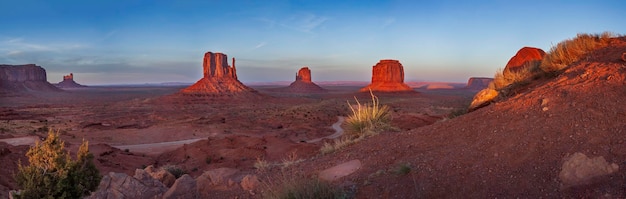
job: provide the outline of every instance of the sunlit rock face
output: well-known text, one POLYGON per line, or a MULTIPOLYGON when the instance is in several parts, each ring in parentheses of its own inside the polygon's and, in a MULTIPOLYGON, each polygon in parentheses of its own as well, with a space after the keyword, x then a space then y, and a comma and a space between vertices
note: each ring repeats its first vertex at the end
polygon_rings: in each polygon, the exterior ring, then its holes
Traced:
POLYGON ((503 74, 507 77, 509 73, 513 73, 525 70, 532 66, 532 62, 540 63, 546 53, 541 49, 533 47, 523 47, 511 58, 505 67, 503 74))
POLYGON ((54 85, 60 88, 75 88, 86 87, 86 86, 76 83, 73 79, 73 73, 71 73, 68 75, 63 76, 63 81, 60 82, 54 85))
POLYGON ((241 83, 237 78, 235 63, 235 58, 232 59, 232 66, 229 66, 227 60, 227 54, 219 53, 206 52, 204 56, 203 67, 203 78, 201 79, 191 86, 181 90, 182 94, 192 95, 215 96, 229 96, 244 95, 257 92, 253 89, 248 87, 241 83))
POLYGON ((385 92, 391 92, 414 91, 409 86, 404 83, 404 70, 402 64, 398 60, 384 59, 386 60, 381 60, 373 67, 372 72, 372 80, 371 84, 359 90, 362 92, 366 92, 370 90, 374 91, 385 92))
POLYGON ((45 69, 40 66, 33 64, 26 64, 24 65, 0 65, 0 95, 5 95, 15 93, 27 92, 50 91, 61 91, 47 81, 47 77, 45 69))
POLYGON ((302 67, 298 72, 296 76, 296 81, 308 82, 312 82, 311 79, 311 70, 307 67, 302 67))

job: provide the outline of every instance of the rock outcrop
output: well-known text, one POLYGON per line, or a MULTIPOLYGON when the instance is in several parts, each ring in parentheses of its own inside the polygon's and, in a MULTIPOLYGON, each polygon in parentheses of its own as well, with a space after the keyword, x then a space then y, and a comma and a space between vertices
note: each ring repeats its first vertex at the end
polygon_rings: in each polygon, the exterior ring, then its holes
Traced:
POLYGON ((489 84, 493 81, 493 78, 479 77, 472 77, 470 78, 469 79, 466 88, 468 89, 477 90, 481 90, 487 88, 489 84))
POLYGON ((227 54, 207 52, 204 56, 203 67, 204 77, 191 86, 184 89, 179 92, 185 95, 205 96, 222 97, 251 95, 250 94, 256 95, 257 91, 242 84, 237 78, 235 64, 235 60, 233 57, 233 66, 229 66, 227 62, 227 54))
MULTIPOLYGON (((542 50, 538 48, 530 47, 523 47, 510 59, 502 72, 503 78, 510 78, 514 73, 521 72, 525 70, 530 70, 533 66, 537 66, 542 62, 543 58, 546 53, 542 50)), ((494 87, 489 88, 489 87, 482 90, 476 94, 468 109, 470 112, 488 105, 495 101, 500 93, 494 89, 494 87)))
POLYGON ((86 86, 76 83, 73 79, 73 73, 71 73, 68 75, 63 76, 63 81, 60 82, 54 85, 60 88, 75 88, 86 87, 86 86))
POLYGON ((559 178, 563 184, 563 188, 580 185, 588 184, 594 178, 611 174, 616 172, 619 170, 619 166, 614 163, 609 163, 601 156, 593 158, 589 158, 583 153, 578 152, 570 156, 569 156, 562 166, 559 174, 559 178))
POLYGON ((168 191, 167 187, 157 180, 153 178, 143 170, 137 169, 134 176, 129 176, 124 173, 117 173, 111 172, 103 177, 97 190, 91 194, 88 198, 94 199, 107 198, 120 198, 132 198, 145 199, 160 198, 168 191))
POLYGON ((47 81, 46 71, 41 67, 34 64, 27 64, 25 65, 0 65, 0 94, 4 94, 17 92, 36 91, 61 91, 47 81))
POLYGON ((513 73, 525 70, 532 66, 533 62, 536 63, 540 63, 546 53, 542 49, 531 47, 523 47, 511 58, 504 68, 503 73, 506 77, 508 73, 513 73))
POLYGON ((362 92, 366 92, 370 90, 374 91, 387 92, 395 92, 412 91, 414 90, 404 83, 404 72, 402 64, 397 60, 391 60, 381 60, 373 67, 372 72, 372 80, 371 84, 359 90, 362 92))
POLYGON ((311 72, 309 68, 307 67, 302 67, 298 72, 296 75, 296 78, 294 82, 293 82, 287 87, 279 89, 281 91, 296 93, 322 93, 327 92, 327 90, 323 88, 312 82, 311 77, 311 72))

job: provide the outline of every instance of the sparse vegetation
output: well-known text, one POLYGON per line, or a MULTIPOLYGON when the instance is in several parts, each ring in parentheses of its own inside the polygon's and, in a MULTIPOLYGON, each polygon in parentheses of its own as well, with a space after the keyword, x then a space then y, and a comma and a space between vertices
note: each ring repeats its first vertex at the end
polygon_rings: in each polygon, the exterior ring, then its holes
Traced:
POLYGON ((393 172, 397 175, 405 175, 411 172, 412 169, 410 164, 406 163, 405 164, 401 164, 396 167, 393 172))
POLYGON ((186 171, 178 166, 176 165, 171 165, 167 164, 169 165, 164 165, 162 168, 167 171, 171 174, 177 179, 183 175, 188 173, 186 171))
POLYGON ((322 181, 315 177, 308 177, 295 173, 284 171, 274 179, 268 179, 263 185, 264 192, 262 197, 269 199, 337 199, 348 198, 346 193, 340 189, 331 185, 329 182, 322 181))
POLYGON ((18 165, 18 172, 13 176, 21 189, 18 195, 13 196, 16 198, 80 198, 87 195, 96 189, 100 181, 101 177, 93 161, 94 156, 88 151, 88 141, 83 141, 79 148, 76 160, 72 160, 70 154, 65 151, 64 147, 65 143, 59 138, 59 134, 50 130, 46 139, 42 142, 37 142, 34 146, 30 148, 26 155, 28 157, 30 165, 24 167, 20 162, 18 165))
POLYGON ((257 170, 262 172, 266 170, 271 166, 270 163, 265 160, 261 158, 257 158, 256 163, 255 161, 254 166, 257 170))
POLYGON ((286 158, 283 158, 282 163, 283 168, 286 168, 298 163, 302 162, 304 160, 302 159, 298 159, 298 157, 295 151, 291 152, 286 158))
POLYGON ((323 154, 328 154, 333 152, 350 145, 355 143, 363 139, 363 137, 354 138, 342 137, 344 138, 336 139, 334 140, 332 144, 328 142, 324 143, 325 144, 321 147, 320 152, 323 154))
POLYGON ((541 64, 540 68, 547 73, 552 73, 557 72, 563 69, 567 66, 579 60, 588 53, 594 50, 607 46, 610 38, 615 37, 615 35, 609 32, 605 32, 601 34, 578 34, 575 38, 566 40, 557 44, 557 45, 552 47, 549 52, 544 58, 541 64))
POLYGON ((357 104, 354 106, 348 102, 350 108, 352 113, 346 120, 346 134, 351 137, 357 138, 376 134, 382 131, 390 128, 391 117, 390 108, 385 105, 380 105, 378 97, 376 96, 370 91, 372 101, 371 104, 366 103, 362 104, 355 98, 357 104))

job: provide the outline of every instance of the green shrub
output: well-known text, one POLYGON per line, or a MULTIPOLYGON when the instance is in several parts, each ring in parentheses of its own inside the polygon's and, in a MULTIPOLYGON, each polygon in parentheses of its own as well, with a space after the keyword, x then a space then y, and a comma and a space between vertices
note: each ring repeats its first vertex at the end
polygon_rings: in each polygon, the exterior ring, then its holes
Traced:
POLYGON ((566 40, 559 43, 551 48, 544 58, 540 66, 542 70, 548 73, 554 73, 563 69, 567 66, 579 60, 588 53, 594 50, 607 46, 611 37, 614 37, 614 34, 607 32, 600 34, 578 34, 575 38, 566 40))
POLYGON ((64 149, 64 142, 59 137, 59 132, 55 133, 50 130, 46 139, 42 142, 37 142, 34 146, 30 148, 26 155, 31 165, 23 166, 20 161, 18 165, 18 172, 13 176, 21 189, 19 195, 15 195, 15 198, 80 198, 87 195, 96 189, 101 179, 99 172, 93 162, 94 156, 88 151, 88 141, 83 141, 79 148, 76 161, 72 160, 69 153, 66 153, 64 149))
POLYGON ((175 165, 166 165, 162 167, 164 168, 163 169, 167 171, 171 174, 177 179, 183 175, 188 173, 183 169, 175 165))
POLYGON ((348 104, 352 112, 346 120, 346 134, 352 137, 360 137, 375 134, 379 132, 390 128, 391 117, 390 108, 385 105, 380 105, 378 97, 376 96, 370 91, 372 101, 371 104, 361 104, 355 96, 356 103, 357 103, 355 108, 348 101, 348 104))

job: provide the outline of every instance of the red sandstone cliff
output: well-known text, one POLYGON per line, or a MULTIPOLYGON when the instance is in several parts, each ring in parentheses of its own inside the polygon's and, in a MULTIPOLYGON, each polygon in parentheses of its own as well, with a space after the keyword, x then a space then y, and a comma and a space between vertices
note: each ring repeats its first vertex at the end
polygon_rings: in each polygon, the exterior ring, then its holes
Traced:
POLYGON ((246 95, 244 94, 257 93, 254 89, 248 87, 241 83, 237 78, 235 64, 235 60, 233 57, 233 66, 229 66, 227 60, 227 54, 207 52, 204 56, 203 67, 203 71, 204 77, 191 86, 184 89, 179 93, 189 95, 212 96, 218 97, 225 96, 246 95))
POLYGON ((47 81, 46 71, 41 67, 34 64, 27 64, 25 65, 0 65, 0 94, 7 94, 19 92, 38 91, 59 91, 61 90, 55 87, 47 81))
POLYGON ((366 92, 370 90, 375 91, 387 92, 414 91, 409 86, 404 83, 404 72, 402 64, 397 60, 381 60, 372 68, 372 80, 371 84, 359 90, 362 92, 366 92))

